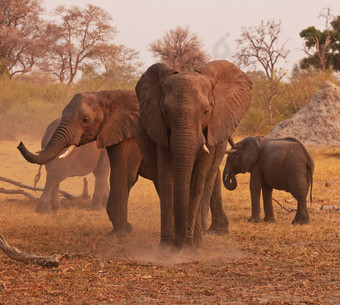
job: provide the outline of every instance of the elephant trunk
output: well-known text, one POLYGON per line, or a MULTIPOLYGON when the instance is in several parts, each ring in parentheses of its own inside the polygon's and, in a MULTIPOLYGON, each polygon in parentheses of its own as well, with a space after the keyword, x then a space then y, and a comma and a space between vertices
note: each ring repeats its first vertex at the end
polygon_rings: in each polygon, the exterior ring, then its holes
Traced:
POLYGON ((237 181, 234 172, 232 172, 227 175, 224 174, 223 177, 223 183, 226 188, 231 191, 236 189, 237 185, 237 181))
POLYGON ((57 129, 44 149, 37 154, 34 154, 29 151, 21 141, 18 147, 17 147, 23 156, 28 162, 32 163, 41 164, 45 164, 49 162, 55 158, 59 153, 69 145, 69 134, 67 130, 66 126, 60 125, 57 129))
POLYGON ((171 149, 173 153, 174 187, 174 199, 175 233, 174 246, 181 249, 185 241, 188 236, 192 237, 193 232, 187 232, 188 228, 190 231, 192 226, 188 225, 190 217, 191 221, 195 214, 193 206, 190 206, 190 186, 194 164, 198 153, 203 147, 203 143, 199 139, 195 139, 192 134, 188 135, 172 136, 171 149))

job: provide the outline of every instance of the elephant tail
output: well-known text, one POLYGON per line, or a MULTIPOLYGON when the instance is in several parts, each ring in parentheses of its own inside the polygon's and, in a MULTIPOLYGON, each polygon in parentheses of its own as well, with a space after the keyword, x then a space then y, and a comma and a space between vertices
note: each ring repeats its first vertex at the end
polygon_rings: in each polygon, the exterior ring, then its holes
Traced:
POLYGON ((311 205, 313 201, 312 200, 312 195, 313 181, 313 172, 314 171, 310 170, 311 177, 311 181, 310 194, 310 203, 311 205))
POLYGON ((41 171, 42 165, 40 165, 39 168, 38 172, 35 177, 34 182, 34 189, 35 189, 37 184, 39 180, 41 175, 41 171))
POLYGON ((310 163, 307 168, 308 173, 309 173, 311 185, 310 186, 310 203, 311 205, 313 201, 312 200, 312 196, 313 180, 314 164, 314 163, 311 157, 309 155, 310 159, 310 163))

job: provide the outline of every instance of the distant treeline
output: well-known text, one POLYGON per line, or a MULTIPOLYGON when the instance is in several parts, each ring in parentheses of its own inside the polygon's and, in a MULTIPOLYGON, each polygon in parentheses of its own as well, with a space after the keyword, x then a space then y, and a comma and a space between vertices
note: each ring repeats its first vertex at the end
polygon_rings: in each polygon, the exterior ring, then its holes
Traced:
MULTIPOLYGON (((126 82, 118 82, 108 78, 97 77, 89 78, 84 78, 71 85, 46 81, 41 74, 35 74, 27 78, 10 78, 3 76, 0 80, 0 140, 17 138, 21 134, 30 135, 34 137, 41 137, 45 129, 50 122, 61 115, 61 111, 76 93, 88 91, 96 91, 108 89, 134 89, 136 81, 126 82)), ((271 130, 272 126, 296 113, 299 109, 305 105, 318 90, 323 82, 328 79, 340 86, 340 81, 333 76, 331 72, 323 73, 313 70, 304 70, 296 69, 289 79, 284 79, 275 84, 258 72, 248 73, 253 82, 252 97, 252 102, 248 111, 237 129, 236 134, 247 135, 265 135, 271 130)))

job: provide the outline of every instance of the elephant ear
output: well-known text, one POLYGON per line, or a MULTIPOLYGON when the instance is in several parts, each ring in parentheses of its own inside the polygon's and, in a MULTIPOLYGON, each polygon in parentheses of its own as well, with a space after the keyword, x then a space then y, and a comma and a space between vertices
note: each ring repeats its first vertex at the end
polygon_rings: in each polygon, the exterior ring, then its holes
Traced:
POLYGON ((227 140, 234 132, 240 121, 246 112, 250 104, 251 98, 251 83, 246 74, 241 71, 237 66, 225 60, 217 60, 207 64, 200 69, 200 73, 208 76, 213 86, 213 92, 215 103, 211 119, 208 128, 208 135, 207 139, 209 145, 216 145, 227 140))
POLYGON ((145 129, 149 137, 154 141, 163 146, 169 146, 169 131, 163 119, 161 111, 161 101, 163 97, 162 85, 167 76, 178 72, 163 64, 158 63, 149 67, 139 80, 135 88, 140 105, 140 116, 139 118, 142 128, 145 129))
POLYGON ((242 155, 241 162, 241 173, 245 173, 251 171, 251 169, 259 157, 260 149, 260 143, 258 139, 254 137, 248 137, 238 143, 242 145, 240 145, 240 150, 242 155))
POLYGON ((99 92, 99 97, 104 110, 104 119, 97 137, 97 146, 100 148, 108 147, 121 142, 135 135, 135 127, 138 119, 139 111, 139 104, 135 92, 130 90, 107 90, 99 92))

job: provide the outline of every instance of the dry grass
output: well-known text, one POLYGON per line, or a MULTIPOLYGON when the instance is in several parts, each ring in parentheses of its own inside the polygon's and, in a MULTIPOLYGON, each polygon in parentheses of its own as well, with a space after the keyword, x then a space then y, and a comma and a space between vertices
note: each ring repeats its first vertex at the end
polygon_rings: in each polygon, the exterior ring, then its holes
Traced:
MULTIPOLYGON (((209 304, 340 304, 339 253, 340 220, 339 213, 331 206, 340 206, 340 148, 317 149, 312 147, 311 152, 316 164, 313 191, 314 203, 310 208, 311 224, 304 226, 292 226, 293 213, 288 213, 274 204, 277 222, 272 224, 263 223, 253 224, 247 222, 250 212, 250 197, 248 187, 248 175, 240 176, 238 189, 232 192, 223 189, 224 204, 229 218, 231 234, 224 236, 206 235, 203 248, 194 252, 186 250, 176 255, 158 249, 159 233, 159 203, 151 182, 140 179, 132 191, 129 203, 129 219, 134 228, 134 232, 123 240, 107 235, 111 228, 105 211, 95 212, 88 209, 88 202, 64 202, 61 210, 50 215, 38 215, 34 213, 35 203, 20 196, 0 194, 0 234, 4 235, 9 243, 26 252, 44 255, 63 253, 78 254, 62 261, 58 269, 45 269, 32 265, 25 265, 12 260, 0 252, 0 304, 184 304, 188 303, 209 304), (330 183, 330 187, 325 187, 325 182, 330 183)), ((38 167, 26 162, 16 149, 17 142, 5 141, 0 143, 1 175, 31 185, 38 167)), ((81 178, 71 178, 62 183, 62 189, 80 195, 82 188, 81 178)), ((274 191, 274 197, 287 207, 296 208, 296 202, 285 202, 292 198, 289 193, 274 191)), ((39 142, 24 138, 28 147, 34 151, 39 150, 39 142)), ((15 188, 2 182, 0 187, 15 188)), ((92 191, 93 179, 90 175, 89 182, 92 191)))

